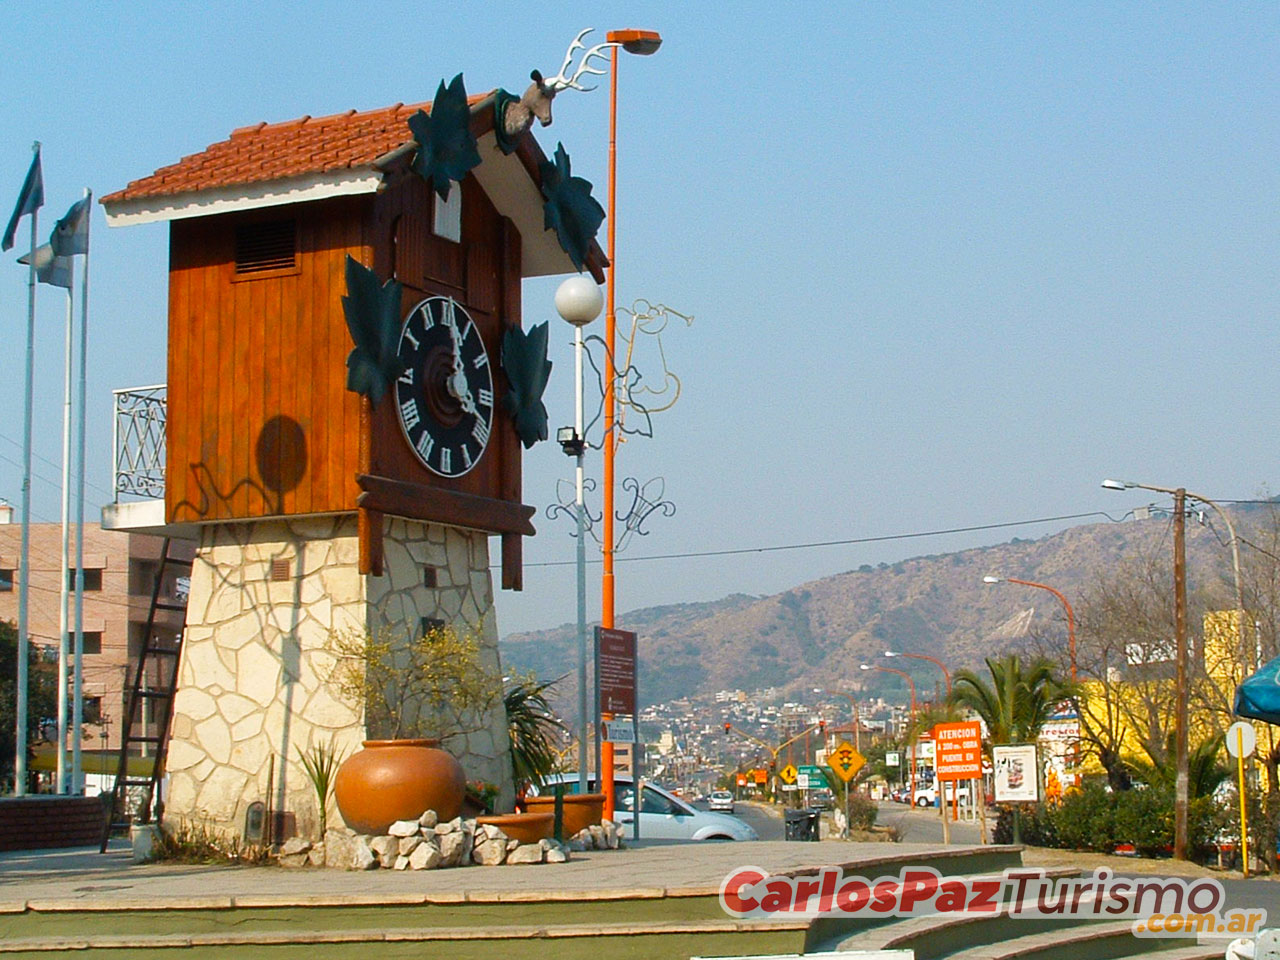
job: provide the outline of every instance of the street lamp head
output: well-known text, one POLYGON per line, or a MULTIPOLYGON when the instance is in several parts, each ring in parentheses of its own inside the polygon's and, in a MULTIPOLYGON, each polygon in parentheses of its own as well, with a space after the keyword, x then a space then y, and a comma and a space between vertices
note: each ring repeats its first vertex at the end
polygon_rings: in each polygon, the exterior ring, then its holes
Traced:
POLYGON ((897 652, 890 650, 885 650, 883 655, 888 658, 896 657, 902 655, 897 652))
POLYGON ((1133 485, 1127 482, 1113 479, 1104 479, 1101 484, 1101 488, 1112 490, 1123 490, 1128 489, 1133 485))
POLYGON ((568 277, 557 289, 554 299, 557 311, 564 320, 577 327, 582 327, 590 323, 598 317, 603 306, 603 296, 598 285, 591 278, 581 275, 568 277))
POLYGON ((608 42, 620 45, 626 52, 637 55, 650 55, 656 52, 661 45, 662 39, 657 31, 634 29, 609 31, 606 38, 608 42))
POLYGON ((864 663, 860 665, 860 669, 864 671, 876 669, 874 666, 864 663))
POLYGON ((997 584, 1005 582, 1005 578, 992 575, 988 575, 983 577, 983 582, 986 584, 997 584))

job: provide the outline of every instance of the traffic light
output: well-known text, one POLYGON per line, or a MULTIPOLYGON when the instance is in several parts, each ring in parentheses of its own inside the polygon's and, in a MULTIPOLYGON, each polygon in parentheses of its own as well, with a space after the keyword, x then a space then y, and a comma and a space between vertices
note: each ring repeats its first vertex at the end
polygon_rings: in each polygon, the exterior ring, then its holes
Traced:
POLYGON ((723 725, 725 734, 728 735, 731 730, 731 723, 726 721, 723 725))
POLYGON ((825 735, 825 720, 820 719, 818 723, 819 730, 821 735, 825 735))

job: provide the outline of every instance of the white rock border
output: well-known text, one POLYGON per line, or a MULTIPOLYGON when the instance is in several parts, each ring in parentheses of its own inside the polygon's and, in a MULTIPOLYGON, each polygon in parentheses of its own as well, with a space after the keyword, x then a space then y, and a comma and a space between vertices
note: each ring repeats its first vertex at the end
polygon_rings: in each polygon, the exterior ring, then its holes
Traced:
POLYGON ((423 870, 477 865, 490 866, 569 862, 572 851, 623 849, 623 830, 611 820, 585 828, 563 844, 549 838, 533 843, 522 843, 506 836, 498 826, 459 817, 441 823, 434 811, 426 810, 419 818, 395 821, 382 836, 360 835, 346 829, 329 829, 322 841, 314 843, 295 837, 282 844, 276 857, 280 866, 289 868, 322 867, 352 870, 423 870))

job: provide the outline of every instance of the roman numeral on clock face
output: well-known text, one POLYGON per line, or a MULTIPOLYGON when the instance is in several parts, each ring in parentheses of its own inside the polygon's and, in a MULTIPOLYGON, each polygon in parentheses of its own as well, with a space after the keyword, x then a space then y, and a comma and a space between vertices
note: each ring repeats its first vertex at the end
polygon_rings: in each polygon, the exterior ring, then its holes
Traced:
POLYGON ((452 472, 452 450, 447 447, 441 448, 440 459, 440 467, 441 471, 447 474, 452 472))
POLYGON ((421 434, 415 445, 417 450, 425 462, 430 456, 435 444, 434 438, 425 429, 421 434))
POLYGON ((460 449, 461 454, 465 467, 469 470, 473 464, 469 449, 466 444, 464 444, 460 449))
POLYGON ((401 405, 401 411, 402 421, 406 430, 411 429, 420 422, 420 415, 416 399, 410 398, 401 405))
POLYGON ((478 402, 482 405, 492 407, 493 405, 493 392, 488 389, 480 388, 478 391, 478 402))
POLYGON ((408 385, 412 385, 414 381, 414 372, 413 367, 409 366, 405 371, 398 379, 398 382, 408 385))
POLYGON ((487 443, 489 438, 490 428, 487 422, 482 419, 477 419, 473 428, 472 434, 479 443, 482 450, 487 443))

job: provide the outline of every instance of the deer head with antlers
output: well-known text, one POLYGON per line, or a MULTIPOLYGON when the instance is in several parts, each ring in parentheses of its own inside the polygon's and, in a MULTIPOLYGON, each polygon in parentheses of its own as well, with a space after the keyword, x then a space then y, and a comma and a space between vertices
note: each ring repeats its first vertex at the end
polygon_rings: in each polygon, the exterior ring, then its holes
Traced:
POLYGON ((585 75, 605 75, 606 71, 591 64, 592 57, 607 61, 604 51, 609 48, 618 47, 617 43, 605 42, 589 48, 581 41, 594 28, 586 28, 579 33, 567 50, 560 72, 554 78, 544 79, 539 70, 531 71, 532 82, 519 101, 513 101, 506 109, 503 120, 504 133, 509 137, 516 137, 531 127, 535 117, 543 127, 552 123, 551 102, 557 93, 565 89, 573 89, 586 92, 596 88, 584 86, 578 82, 585 75), (576 53, 581 50, 585 51, 574 74, 568 75, 576 53))

